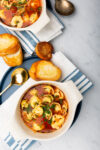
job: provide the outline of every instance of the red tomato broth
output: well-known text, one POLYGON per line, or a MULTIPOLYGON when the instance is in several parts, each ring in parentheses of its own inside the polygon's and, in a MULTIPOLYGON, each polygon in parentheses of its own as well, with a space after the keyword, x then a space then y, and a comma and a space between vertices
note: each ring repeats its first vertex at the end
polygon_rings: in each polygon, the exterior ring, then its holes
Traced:
MULTIPOLYGON (((57 129, 52 127, 51 125, 52 119, 48 120, 45 115, 44 117, 42 113, 42 115, 37 117, 38 118, 33 118, 32 120, 28 121, 27 122, 27 118, 26 120, 27 116, 22 114, 24 113, 22 112, 26 111, 25 107, 23 110, 20 102, 20 109, 21 117, 27 127, 29 127, 32 131, 37 132, 44 133, 48 133, 56 131, 57 129), (35 123, 41 127, 42 125, 43 127, 43 129, 39 130, 36 131, 33 127, 34 123, 35 123)), ((34 89, 38 91, 37 95, 35 95, 41 99, 45 96, 45 93, 47 96, 47 92, 45 92, 43 87, 47 84, 41 84, 36 86, 35 86, 29 89, 24 95, 21 100, 21 102, 24 100, 26 100, 30 106, 30 100, 33 95, 29 93, 32 91, 30 90, 34 90, 34 89)), ((65 119, 66 121, 68 115, 69 109, 68 103, 66 97, 65 99, 65 95, 64 94, 64 99, 61 101, 63 101, 61 104, 59 100, 58 102, 58 98, 56 102, 55 99, 52 101, 55 102, 59 103, 61 106, 61 108, 64 102, 66 102, 67 103, 67 107, 68 107, 65 115, 64 116, 64 121, 65 123, 65 119)), ((57 115, 63 115, 62 112, 63 111, 57 112, 55 114, 54 108, 50 108, 51 111, 52 111, 52 116, 56 114, 57 115)), ((41 106, 42 104, 45 105, 49 105, 49 107, 53 106, 52 105, 52 103, 48 104, 49 103, 43 104, 42 100, 41 102, 41 106)), ((33 109, 34 111, 34 108, 30 107, 29 113, 30 111, 31 113, 33 109)), ((50 85, 54 90, 57 88, 57 87, 50 85)), ((63 123, 59 128, 61 128, 62 127, 64 123, 63 123)), ((38 103, 37 107, 39 105, 38 103)), ((59 90, 61 91, 60 88, 59 90)), ((44 110, 43 111, 44 113, 44 110)))
POLYGON ((3 23, 9 26, 14 27, 23 28, 29 26, 35 22, 37 21, 41 14, 42 8, 42 4, 41 0, 24 0, 24 2, 22 3, 23 0, 12 0, 14 1, 8 0, 9 1, 5 0, 3 1, 5 2, 1 2, 4 0, 1 0, 0 3, 0 11, 2 10, 2 12, 0 12, 0 19, 3 23), (27 18, 23 16, 25 15, 23 14, 27 14, 27 18), (20 16, 20 18, 18 17, 15 16, 20 16), (8 5, 12 4, 11 5, 11 6, 8 5))

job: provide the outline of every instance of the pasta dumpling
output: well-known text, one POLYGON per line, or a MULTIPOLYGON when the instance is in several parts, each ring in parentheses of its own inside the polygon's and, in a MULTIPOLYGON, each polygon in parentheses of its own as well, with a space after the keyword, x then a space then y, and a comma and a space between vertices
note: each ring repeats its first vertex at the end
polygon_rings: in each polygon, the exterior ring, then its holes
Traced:
POLYGON ((34 23, 38 18, 38 14, 37 13, 33 13, 30 17, 31 24, 32 23, 34 23))
POLYGON ((62 91, 57 88, 55 90, 54 97, 58 99, 64 99, 64 95, 62 91))
POLYGON ((51 106, 51 109, 53 105, 54 112, 56 112, 57 113, 61 111, 61 105, 59 103, 55 102, 53 102, 51 106))
POLYGON ((32 96, 30 100, 31 107, 33 107, 33 109, 36 105, 40 104, 40 99, 36 96, 32 96))
POLYGON ((29 107, 28 106, 27 100, 22 100, 21 105, 22 109, 25 108, 29 107))
POLYGON ((23 20, 21 16, 14 16, 11 21, 11 25, 14 26, 19 27, 17 28, 21 28, 23 24, 23 20))
POLYGON ((51 124, 52 128, 57 129, 58 129, 63 125, 64 121, 64 117, 62 115, 58 115, 56 114, 54 115, 53 115, 52 119, 52 123, 51 124))
POLYGON ((31 95, 35 95, 36 96, 38 92, 37 91, 36 89, 32 89, 30 92, 31 95))
POLYGON ((45 95, 42 100, 43 103, 51 103, 54 99, 52 95, 45 95))
POLYGON ((49 94, 54 94, 54 90, 51 86, 47 85, 43 86, 43 87, 46 93, 47 92, 49 94))
POLYGON ((35 122, 33 124, 33 130, 38 131, 42 130, 44 127, 43 123, 41 126, 35 122))
POLYGON ((1 19, 5 19, 4 10, 0 10, 0 17, 1 19))
POLYGON ((65 115, 66 115, 68 108, 67 102, 65 101, 64 100, 62 107, 62 114, 65 115))
POLYGON ((35 119, 38 115, 38 117, 41 116, 42 116, 43 112, 43 108, 39 105, 37 105, 33 110, 32 112, 35 119))

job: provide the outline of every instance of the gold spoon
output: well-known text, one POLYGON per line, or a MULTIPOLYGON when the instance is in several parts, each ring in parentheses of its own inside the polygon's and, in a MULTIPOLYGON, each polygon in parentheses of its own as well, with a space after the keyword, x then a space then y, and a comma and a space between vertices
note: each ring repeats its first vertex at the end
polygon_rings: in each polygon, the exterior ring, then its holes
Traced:
POLYGON ((70 2, 66 0, 56 0, 55 3, 55 8, 57 12, 61 15, 67 16, 72 14, 73 13, 75 9, 73 4, 70 2))
POLYGON ((14 84, 18 85, 22 85, 24 82, 28 80, 28 74, 26 70, 22 68, 18 68, 14 70, 11 75, 11 82, 0 94, 0 96, 9 88, 14 84))

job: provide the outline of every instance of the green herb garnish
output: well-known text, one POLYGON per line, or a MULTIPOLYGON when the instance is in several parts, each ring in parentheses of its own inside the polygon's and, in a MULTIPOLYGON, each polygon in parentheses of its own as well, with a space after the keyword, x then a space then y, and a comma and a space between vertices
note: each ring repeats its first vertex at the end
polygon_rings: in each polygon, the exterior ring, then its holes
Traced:
POLYGON ((27 108, 24 108, 25 112, 26 110, 27 112, 28 113, 32 111, 32 108, 30 104, 29 104, 27 108))
POLYGON ((55 109, 55 104, 52 104, 50 108, 53 109, 55 109))

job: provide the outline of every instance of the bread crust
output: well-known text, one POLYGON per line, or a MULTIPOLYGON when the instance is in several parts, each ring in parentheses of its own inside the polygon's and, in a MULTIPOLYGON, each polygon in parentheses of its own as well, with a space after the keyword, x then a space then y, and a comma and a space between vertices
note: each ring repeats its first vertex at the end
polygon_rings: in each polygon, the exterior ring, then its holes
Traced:
POLYGON ((35 50, 35 51, 38 57, 44 60, 50 60, 52 58, 53 46, 48 42, 40 42, 36 45, 35 50))
POLYGON ((37 62, 33 63, 30 69, 29 70, 29 74, 32 79, 37 80, 38 80, 36 77, 36 69, 39 62, 38 60, 37 62))
POLYGON ((19 49, 20 46, 18 38, 13 35, 6 33, 2 34, 0 34, 0 56, 6 56, 7 55, 16 53, 19 49))
POLYGON ((19 47, 19 49, 16 53, 4 56, 3 58, 5 62, 8 66, 13 67, 21 65, 23 61, 23 55, 21 47, 19 47))
POLYGON ((41 60, 39 61, 35 62, 37 63, 32 64, 31 69, 30 67, 29 73, 30 77, 35 80, 47 80, 56 81, 60 79, 61 77, 62 72, 61 72, 60 68, 59 68, 56 66, 50 61, 41 60))

